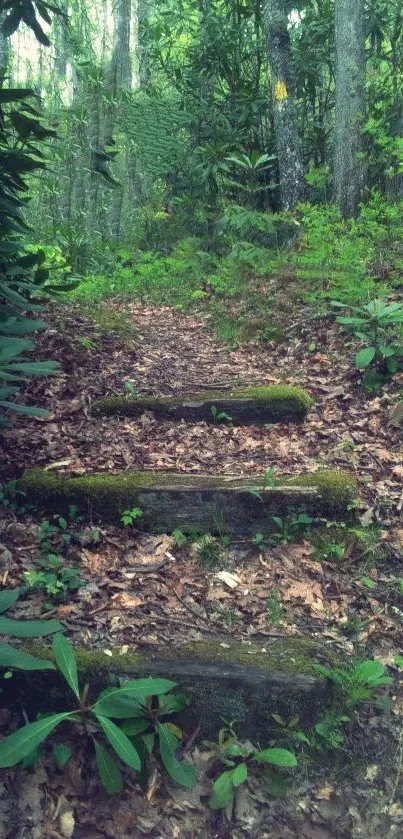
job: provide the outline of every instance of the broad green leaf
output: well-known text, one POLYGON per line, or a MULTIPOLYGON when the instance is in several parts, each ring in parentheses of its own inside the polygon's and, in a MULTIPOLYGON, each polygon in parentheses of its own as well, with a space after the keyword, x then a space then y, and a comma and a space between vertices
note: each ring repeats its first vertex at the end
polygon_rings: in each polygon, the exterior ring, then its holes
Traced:
POLYGON ((100 778, 103 786, 108 794, 116 794, 121 792, 123 788, 123 781, 121 772, 115 761, 104 747, 94 738, 94 742, 96 763, 100 778))
POLYGON ((255 754, 253 760, 270 764, 274 766, 283 767, 293 767, 297 765, 297 760, 294 754, 285 749, 279 748, 269 748, 255 754))
POLYGON ((68 762, 70 758, 72 753, 70 747, 65 744, 56 744, 53 748, 53 753, 57 764, 61 769, 68 762))
POLYGON ((49 669, 55 669, 53 663, 49 660, 37 658, 16 648, 11 645, 4 643, 0 643, 0 667, 30 671, 49 669))
POLYGON ((144 718, 146 711, 145 703, 146 699, 145 695, 136 699, 131 696, 123 695, 122 696, 116 695, 116 688, 109 688, 102 692, 92 710, 104 716, 119 719, 129 719, 137 717, 144 718))
POLYGON ((44 637, 58 632, 62 632, 64 628, 60 622, 55 620, 41 621, 34 621, 16 620, 4 617, 0 617, 0 634, 4 634, 22 638, 37 637, 44 637))
POLYGON ((160 715, 165 715, 180 712, 189 705, 189 699, 183 694, 177 694, 165 695, 160 697, 158 702, 160 715))
POLYGON ((14 589, 7 589, 0 592, 0 614, 6 611, 13 606, 18 599, 20 592, 20 588, 14 589))
POLYGON ((128 718, 136 716, 135 709, 128 704, 126 700, 136 700, 141 704, 149 696, 156 696, 163 695, 176 686, 176 683, 165 679, 150 678, 150 679, 129 680, 123 683, 120 687, 112 688, 104 692, 92 708, 92 710, 105 716, 109 716, 119 718, 128 718))
POLYGON ((41 416, 45 417, 49 415, 48 410, 33 406, 28 406, 9 402, 4 400, 0 400, 0 406, 14 412, 22 415, 31 416, 41 416))
POLYGON ((27 318, 19 320, 12 319, 4 324, 1 325, 1 332, 7 335, 24 335, 45 328, 46 324, 42 321, 27 318))
POLYGON ((19 371, 37 376, 48 376, 52 375, 57 371, 59 366, 58 362, 46 361, 42 362, 13 362, 8 365, 8 369, 15 371, 19 371))
POLYGON ((396 353, 396 347, 392 346, 380 346, 379 349, 380 352, 384 358, 389 358, 395 355, 396 353))
POLYGON ((25 98, 30 97, 36 96, 35 92, 31 89, 18 88, 14 89, 15 88, 4 89, 4 88, 0 90, 0 102, 2 104, 25 99, 25 98))
POLYGON ((246 763, 241 763, 234 769, 233 775, 232 782, 235 787, 239 786, 244 783, 248 776, 248 771, 246 763))
POLYGON ((125 734, 120 730, 118 726, 109 719, 95 712, 96 718, 106 737, 117 754, 122 761, 135 770, 140 770, 141 766, 141 760, 135 748, 125 734))
POLYGON ((28 724, 19 729, 0 742, 0 768, 5 768, 13 766, 29 754, 61 723, 74 715, 70 712, 64 712, 44 718, 36 722, 28 724))
POLYGON ((131 737, 136 736, 148 730, 150 726, 150 720, 138 718, 140 719, 127 720, 121 724, 121 729, 126 736, 131 737))
POLYGON ((393 680, 386 676, 384 666, 381 662, 374 660, 366 660, 357 666, 354 671, 355 680, 364 684, 378 683, 381 678, 387 678, 389 682, 382 682, 385 683, 389 683, 393 680))
POLYGON ((80 698, 78 681, 77 668, 74 652, 72 646, 65 636, 61 634, 58 634, 54 637, 52 646, 57 665, 72 690, 77 698, 80 698))
POLYGON ((208 803, 211 809, 215 810, 225 808, 231 801, 234 795, 233 775, 235 770, 233 769, 222 772, 213 785, 213 793, 208 803))
POLYGON ((362 369, 368 366, 373 360, 375 356, 376 352, 376 348, 372 346, 371 347, 367 347, 360 351, 356 355, 355 361, 357 369, 362 369))
POLYGON ((167 772, 177 783, 188 789, 193 788, 196 782, 196 772, 195 767, 190 764, 179 761, 175 755, 179 742, 177 738, 169 728, 169 727, 161 723, 157 723, 157 731, 159 738, 159 746, 162 761, 167 772))

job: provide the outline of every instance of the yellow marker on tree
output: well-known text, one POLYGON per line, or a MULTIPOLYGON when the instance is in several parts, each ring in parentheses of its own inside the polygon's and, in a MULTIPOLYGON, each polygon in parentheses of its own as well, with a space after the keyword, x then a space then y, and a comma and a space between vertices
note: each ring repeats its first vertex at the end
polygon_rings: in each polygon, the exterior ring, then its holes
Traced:
POLYGON ((288 94, 286 84, 281 80, 276 82, 275 86, 274 95, 275 101, 283 101, 288 98, 288 94))

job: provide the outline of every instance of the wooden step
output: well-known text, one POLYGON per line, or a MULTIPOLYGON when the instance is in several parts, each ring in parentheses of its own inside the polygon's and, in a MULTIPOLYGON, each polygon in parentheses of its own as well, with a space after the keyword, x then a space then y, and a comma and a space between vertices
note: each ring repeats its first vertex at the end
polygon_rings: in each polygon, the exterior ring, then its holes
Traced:
MULTIPOLYGON (((187 732, 192 733, 201 724, 200 737, 216 738, 223 724, 222 719, 233 720, 243 740, 248 737, 266 747, 276 727, 272 714, 279 714, 286 722, 297 716, 301 727, 309 727, 320 718, 332 695, 330 683, 315 671, 315 664, 335 665, 335 654, 332 650, 307 637, 272 637, 260 642, 235 640, 229 636, 210 636, 199 641, 185 644, 177 648, 163 648, 137 651, 133 640, 133 650, 122 655, 120 650, 108 650, 108 656, 100 650, 75 647, 80 684, 90 683, 90 701, 95 700, 98 692, 118 679, 154 676, 172 679, 190 700, 189 707, 180 713, 178 724, 187 732)), ((64 681, 55 674, 47 673, 45 689, 42 677, 33 673, 30 677, 29 688, 24 706, 28 708, 30 701, 34 703, 36 713, 43 707, 48 713, 49 692, 52 687, 58 687, 58 695, 66 690, 66 699, 71 699, 64 681)), ((30 644, 30 650, 43 658, 53 658, 51 648, 30 644)), ((19 679, 17 672, 11 682, 19 679)))
POLYGON ((205 392, 180 397, 136 398, 129 396, 109 396, 94 402, 92 408, 94 413, 102 415, 121 415, 137 417, 146 411, 152 411, 159 419, 176 419, 194 423, 201 421, 216 423, 224 422, 239 425, 302 421, 313 403, 308 394, 299 387, 284 385, 265 386, 227 392, 205 392))
POLYGON ((102 473, 73 477, 60 476, 52 471, 33 469, 26 472, 18 483, 18 489, 25 493, 29 502, 33 502, 43 509, 61 513, 65 512, 70 504, 76 504, 82 512, 106 521, 119 523, 122 511, 138 506, 144 513, 136 522, 136 527, 153 532, 171 532, 179 527, 183 532, 222 533, 251 536, 259 532, 268 532, 273 529, 272 516, 288 517, 306 513, 312 516, 342 519, 348 517, 351 504, 357 493, 355 482, 351 476, 342 472, 321 470, 311 474, 279 479, 275 486, 263 488, 264 479, 229 476, 202 476, 155 472, 124 472, 116 474, 102 473))

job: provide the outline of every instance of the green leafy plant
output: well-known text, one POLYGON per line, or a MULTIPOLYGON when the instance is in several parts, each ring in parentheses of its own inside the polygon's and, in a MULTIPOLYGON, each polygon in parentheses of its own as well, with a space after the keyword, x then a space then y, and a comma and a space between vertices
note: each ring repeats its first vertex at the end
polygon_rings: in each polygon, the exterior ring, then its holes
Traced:
MULTIPOLYGON (((88 687, 80 690, 76 662, 72 646, 62 634, 56 634, 53 643, 53 653, 57 666, 75 697, 76 709, 45 716, 34 722, 29 723, 3 739, 0 745, 0 769, 13 766, 27 758, 65 721, 79 726, 81 736, 92 743, 95 754, 95 761, 101 782, 109 794, 120 792, 123 786, 123 779, 118 763, 111 753, 110 748, 121 762, 141 775, 147 755, 152 748, 154 737, 158 739, 159 752, 164 767, 173 779, 187 788, 193 787, 195 782, 195 769, 189 764, 178 760, 176 753, 179 743, 177 728, 161 721, 162 716, 176 712, 184 707, 186 700, 183 696, 168 693, 176 686, 174 682, 158 678, 127 680, 119 686, 103 690, 94 703, 88 703, 88 687), (157 697, 157 706, 154 712, 153 697, 157 697), (117 725, 114 720, 125 720, 123 724, 117 725), (151 728, 151 740, 148 734, 151 728)), ((63 743, 56 746, 56 759, 65 763, 69 759, 68 748, 63 743)))
POLYGON ((132 526, 134 522, 142 518, 144 514, 143 510, 139 507, 134 507, 123 511, 120 517, 121 522, 125 526, 132 526))
MULTIPOLYGON (((366 346, 355 354, 355 363, 358 370, 365 370, 373 366, 380 376, 367 375, 362 382, 371 389, 378 382, 378 386, 382 381, 382 375, 388 374, 393 375, 401 367, 403 360, 403 344, 398 343, 396 331, 403 323, 403 306, 398 303, 389 303, 382 299, 377 299, 363 306, 347 306, 352 314, 348 316, 338 316, 336 320, 354 334, 366 346)), ((346 308, 345 304, 333 301, 331 305, 338 308, 346 308)))
MULTIPOLYGON (((17 602, 20 595, 20 589, 5 589, 0 592, 0 634, 24 639, 31 638, 45 637, 62 631, 64 626, 57 620, 38 621, 22 620, 9 618, 3 615, 17 602)), ((54 669, 54 665, 49 661, 35 657, 7 643, 0 643, 0 667, 9 670, 27 670, 54 669)))
POLYGON ((284 619, 285 611, 281 599, 280 592, 278 586, 274 586, 271 591, 269 595, 268 602, 268 622, 270 626, 276 626, 280 621, 284 619))
POLYGON ((200 567, 207 569, 215 568, 221 564, 223 556, 223 546, 212 534, 205 534, 196 540, 193 544, 193 549, 196 555, 200 567))
POLYGON ((188 540, 187 536, 179 529, 175 529, 172 533, 172 537, 174 545, 179 548, 183 547, 187 542, 188 540))
POLYGON ((33 590, 38 589, 43 591, 55 602, 65 601, 69 593, 77 590, 85 584, 80 575, 79 570, 75 567, 67 567, 62 556, 51 553, 40 559, 34 560, 35 569, 24 572, 22 576, 27 588, 33 590))
POLYGON ((218 762, 228 767, 218 775, 213 785, 213 792, 209 802, 210 809, 222 809, 230 805, 239 786, 246 782, 250 774, 260 774, 268 783, 270 791, 275 793, 284 782, 284 778, 281 774, 281 770, 297 767, 297 759, 291 751, 281 748, 269 748, 259 751, 249 744, 242 744, 237 737, 232 727, 220 730, 217 743, 205 742, 206 746, 213 750, 218 762))
POLYGON ((344 704, 347 709, 352 709, 360 702, 368 700, 374 700, 379 689, 392 683, 393 679, 387 676, 384 665, 378 661, 369 659, 345 668, 328 668, 318 664, 314 665, 317 672, 329 679, 333 684, 339 688, 343 696, 344 704))
POLYGON ((277 527, 277 531, 271 534, 270 539, 274 542, 279 542, 285 544, 292 543, 295 539, 299 537, 300 533, 312 524, 314 520, 312 517, 304 513, 300 513, 299 515, 284 519, 278 516, 272 516, 271 519, 277 527))
POLYGON ((132 381, 128 380, 124 380, 124 388, 128 396, 130 396, 134 398, 137 397, 137 389, 135 385, 132 381))
POLYGON ((212 404, 211 409, 211 413, 215 424, 226 422, 230 424, 233 418, 224 411, 219 412, 216 406, 212 404))

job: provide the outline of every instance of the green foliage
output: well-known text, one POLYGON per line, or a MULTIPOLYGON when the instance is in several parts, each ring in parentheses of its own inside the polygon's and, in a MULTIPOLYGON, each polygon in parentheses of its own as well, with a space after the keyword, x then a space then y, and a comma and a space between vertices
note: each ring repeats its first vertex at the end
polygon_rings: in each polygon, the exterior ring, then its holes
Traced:
POLYGON ((282 603, 278 586, 274 586, 271 590, 268 600, 268 617, 267 617, 269 625, 273 627, 277 625, 284 619, 285 615, 285 610, 282 603))
POLYGON ((211 405, 211 413, 215 424, 224 423, 232 424, 232 417, 228 415, 225 411, 219 411, 215 405, 211 405))
MULTIPOLYGON (((337 316, 337 322, 341 324, 366 346, 356 353, 355 362, 357 369, 362 370, 373 367, 379 372, 378 380, 373 374, 370 378, 367 373, 362 383, 372 389, 381 383, 385 375, 393 375, 402 366, 403 356, 403 344, 398 343, 399 337, 396 330, 403 325, 403 306, 398 303, 388 303, 381 299, 377 299, 363 306, 349 306, 350 316, 337 316)), ((333 301, 331 306, 341 308, 346 308, 345 304, 333 301)))
MULTIPOLYGON (((0 634, 23 638, 38 637, 44 637, 61 631, 64 627, 57 621, 36 621, 14 620, 3 616, 17 601, 20 595, 20 589, 3 589, 0 593, 0 634)), ((0 668, 23 670, 29 671, 43 669, 54 669, 53 664, 46 660, 40 659, 29 654, 6 643, 0 643, 0 668)))
POLYGON ((274 542, 279 542, 283 544, 289 544, 298 540, 302 532, 312 524, 314 520, 312 517, 304 513, 301 513, 297 516, 295 516, 284 519, 278 516, 272 516, 271 519, 274 523, 277 529, 270 537, 270 540, 274 542))
POLYGON ((29 590, 39 590, 45 592, 52 600, 52 606, 54 602, 58 602, 65 601, 69 593, 75 591, 84 585, 84 583, 77 568, 73 566, 66 566, 64 559, 58 555, 50 553, 46 556, 34 561, 35 569, 24 572, 22 576, 25 584, 29 590))
MULTIPOLYGON (((196 781, 194 767, 177 759, 176 752, 180 741, 177 727, 161 721, 165 716, 182 711, 188 702, 183 695, 169 693, 176 684, 165 679, 142 679, 125 681, 119 687, 109 688, 102 692, 94 703, 87 705, 87 689, 80 691, 75 655, 70 642, 59 633, 53 640, 53 653, 57 666, 73 693, 78 704, 75 710, 50 715, 24 726, 2 740, 0 744, 0 768, 6 768, 22 761, 38 748, 57 727, 67 720, 84 728, 90 719, 96 764, 101 781, 109 795, 122 790, 122 778, 119 766, 109 749, 126 765, 137 772, 144 774, 147 760, 145 746, 150 731, 157 734, 161 760, 170 777, 187 788, 192 788, 196 781), (113 719, 124 720, 119 726, 113 719)), ((56 744, 53 749, 58 765, 64 765, 70 758, 70 749, 64 744, 56 744)))
POLYGON ((259 751, 249 744, 242 744, 231 726, 220 730, 217 743, 206 742, 205 745, 211 749, 218 763, 228 767, 218 775, 213 785, 213 792, 208 804, 212 809, 223 809, 232 803, 237 788, 246 781, 250 774, 260 774, 267 782, 270 789, 274 779, 282 780, 281 770, 297 767, 297 759, 291 751, 281 748, 269 748, 259 751), (271 768, 267 778, 267 767, 271 768))
POLYGON ((126 526, 133 526, 134 522, 142 518, 144 514, 143 510, 139 507, 134 507, 123 511, 120 518, 123 525, 126 526))
POLYGON ((351 709, 364 700, 373 701, 380 688, 386 685, 390 685, 393 681, 386 673, 384 665, 379 661, 367 659, 349 668, 327 668, 320 665, 314 665, 317 672, 331 680, 333 684, 339 688, 343 695, 343 700, 346 708, 351 709))
POLYGON ((172 537, 174 545, 179 548, 183 547, 187 542, 188 541, 187 537, 181 530, 177 528, 172 533, 172 537))
POLYGON ((215 568, 221 565, 223 557, 223 547, 219 540, 210 534, 205 534, 196 540, 193 544, 193 549, 196 555, 199 566, 206 570, 215 568))

